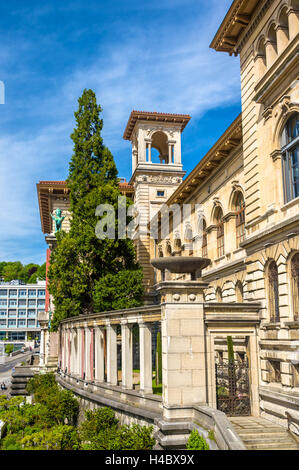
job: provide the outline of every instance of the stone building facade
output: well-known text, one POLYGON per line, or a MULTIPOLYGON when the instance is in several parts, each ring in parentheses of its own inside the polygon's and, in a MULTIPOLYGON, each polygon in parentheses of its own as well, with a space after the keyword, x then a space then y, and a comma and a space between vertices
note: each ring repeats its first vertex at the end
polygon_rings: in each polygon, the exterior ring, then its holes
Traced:
MULTIPOLYGON (((191 116, 132 111, 123 137, 132 142, 132 177, 129 183, 120 183, 121 190, 135 201, 138 217, 136 236, 137 257, 144 269, 147 307, 126 312, 107 312, 89 319, 82 318, 62 322, 60 343, 60 358, 66 376, 73 368, 75 376, 93 381, 97 373, 101 384, 105 375, 98 349, 90 356, 98 337, 103 355, 108 358, 106 380, 109 386, 117 387, 116 350, 116 324, 122 327, 124 388, 133 389, 129 323, 138 323, 140 328, 140 345, 147 349, 141 351, 140 381, 142 393, 151 393, 150 346, 150 321, 162 321, 163 378, 163 416, 165 420, 190 417, 192 406, 201 402, 217 408, 217 381, 215 377, 215 366, 227 359, 226 337, 231 336, 234 342, 236 358, 241 362, 248 360, 251 392, 251 413, 256 416, 261 415, 286 426, 290 424, 293 431, 299 434, 299 106, 298 56, 299 38, 299 0, 234 0, 211 44, 214 50, 240 56, 242 112, 184 180, 181 153, 181 134, 191 116), (191 275, 154 269, 150 260, 172 256, 209 258, 211 262, 206 268, 191 275), (160 212, 189 205, 191 210, 177 223, 171 218, 168 236, 154 239, 149 234, 148 223, 156 218, 161 227, 160 212), (103 341, 103 328, 108 334, 103 341), (158 150, 158 162, 153 150, 158 150)), ((65 198, 68 190, 63 182, 41 182, 38 187, 43 231, 48 234, 52 231, 50 214, 60 202, 55 193, 56 189, 65 198)), ((45 239, 51 245, 56 237, 52 234, 45 239)))

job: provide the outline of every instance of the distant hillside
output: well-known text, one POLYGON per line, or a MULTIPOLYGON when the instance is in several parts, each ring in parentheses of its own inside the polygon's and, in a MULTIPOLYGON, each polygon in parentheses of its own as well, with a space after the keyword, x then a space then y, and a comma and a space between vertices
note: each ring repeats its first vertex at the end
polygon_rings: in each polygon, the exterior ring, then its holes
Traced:
POLYGON ((32 263, 24 265, 19 261, 11 262, 2 261, 0 264, 0 278, 7 282, 16 279, 21 280, 27 283, 35 283, 37 279, 44 280, 46 279, 46 263, 40 265, 32 263))

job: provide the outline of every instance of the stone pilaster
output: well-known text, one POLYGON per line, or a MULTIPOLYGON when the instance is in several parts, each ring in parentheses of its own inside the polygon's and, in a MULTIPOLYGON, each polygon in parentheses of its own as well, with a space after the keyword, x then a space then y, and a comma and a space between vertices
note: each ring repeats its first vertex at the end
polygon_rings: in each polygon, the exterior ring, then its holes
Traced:
POLYGON ((159 284, 157 288, 161 295, 161 309, 162 319, 161 323, 162 337, 162 373, 163 395, 163 419, 177 419, 190 418, 190 407, 196 403, 207 404, 208 400, 206 360, 206 350, 203 299, 203 289, 207 288, 208 284, 200 281, 166 281, 159 284))

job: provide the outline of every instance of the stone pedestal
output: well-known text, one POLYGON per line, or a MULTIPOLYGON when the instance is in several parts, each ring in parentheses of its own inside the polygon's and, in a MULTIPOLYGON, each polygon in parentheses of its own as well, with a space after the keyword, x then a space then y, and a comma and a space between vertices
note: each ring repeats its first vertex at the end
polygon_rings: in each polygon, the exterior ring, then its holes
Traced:
POLYGON ((201 281, 165 281, 156 286, 161 296, 161 320, 162 342, 162 367, 163 399, 163 418, 167 420, 184 419, 190 418, 192 412, 191 407, 195 404, 204 404, 208 403, 207 380, 207 367, 203 299, 203 289, 207 288, 208 284, 201 281))

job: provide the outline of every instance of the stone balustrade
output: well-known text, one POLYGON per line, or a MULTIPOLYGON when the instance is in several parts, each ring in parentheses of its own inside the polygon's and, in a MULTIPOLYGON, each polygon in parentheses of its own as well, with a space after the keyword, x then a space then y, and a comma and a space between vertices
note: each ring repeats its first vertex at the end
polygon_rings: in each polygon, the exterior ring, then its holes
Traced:
POLYGON ((138 324, 139 338, 139 393, 144 394, 152 394, 152 364, 153 348, 152 327, 155 322, 161 322, 161 306, 149 306, 76 317, 62 321, 60 332, 60 351, 59 366, 62 371, 84 380, 99 383, 106 383, 111 386, 121 385, 124 390, 133 390, 133 326, 138 324), (121 376, 118 371, 118 345, 121 346, 121 376))

